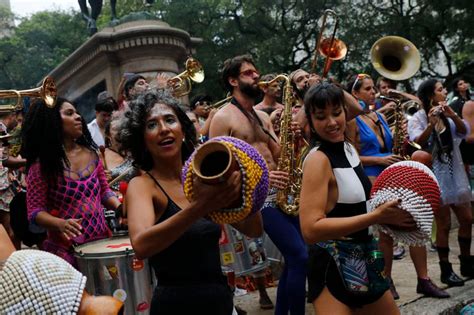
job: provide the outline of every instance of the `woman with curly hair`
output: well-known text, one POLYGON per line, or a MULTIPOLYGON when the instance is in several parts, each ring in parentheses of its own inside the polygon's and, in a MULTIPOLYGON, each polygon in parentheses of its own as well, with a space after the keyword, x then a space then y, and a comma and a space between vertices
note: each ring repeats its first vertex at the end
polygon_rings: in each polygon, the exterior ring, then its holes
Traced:
POLYGON ((102 164, 96 152, 96 146, 91 137, 85 122, 72 103, 62 98, 58 98, 55 106, 51 109, 41 100, 34 103, 27 114, 22 132, 23 142, 23 155, 27 160, 27 200, 28 218, 30 222, 30 229, 47 229, 48 237, 43 243, 43 249, 61 257, 75 266, 73 246, 108 237, 110 233, 105 220, 103 210, 103 205, 110 209, 119 209, 120 203, 108 186, 102 164))
MULTIPOLYGON (((240 196, 241 186, 241 176, 237 170, 225 181, 217 185, 207 185, 195 179, 193 187, 194 200, 188 202, 183 191, 181 172, 184 160, 188 158, 196 144, 196 132, 192 123, 178 104, 177 100, 164 90, 148 91, 131 102, 129 111, 125 113, 120 136, 123 147, 131 153, 135 163, 145 172, 131 180, 125 198, 128 215, 129 233, 136 256, 141 259, 148 258, 155 271, 158 281, 151 304, 150 314, 190 314, 197 313, 230 315, 233 309, 232 294, 222 274, 218 242, 221 232, 220 226, 207 219, 206 215, 215 210, 228 207, 240 196)), ((260 213, 233 225, 251 238, 260 236, 263 230, 260 213)))

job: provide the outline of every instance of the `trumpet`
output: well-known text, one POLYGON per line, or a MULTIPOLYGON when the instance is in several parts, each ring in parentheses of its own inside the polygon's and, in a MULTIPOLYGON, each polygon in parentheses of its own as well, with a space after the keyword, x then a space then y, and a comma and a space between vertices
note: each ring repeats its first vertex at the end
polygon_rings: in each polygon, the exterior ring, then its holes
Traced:
POLYGON ((16 102, 14 104, 0 105, 0 113, 6 113, 23 110, 23 105, 22 98, 25 97, 42 98, 45 103, 49 108, 53 108, 55 106, 57 95, 57 89, 54 80, 48 76, 44 78, 41 86, 33 89, 23 90, 0 90, 0 99, 16 99, 16 102))
POLYGON ((174 77, 170 78, 167 82, 168 87, 170 87, 174 96, 179 97, 187 95, 191 92, 191 81, 198 83, 202 83, 205 77, 204 72, 202 65, 195 59, 193 58, 187 58, 185 65, 185 71, 181 73, 174 77))
POLYGON ((321 78, 322 80, 326 76, 330 69, 331 65, 334 60, 341 60, 346 56, 347 52, 347 46, 342 40, 335 38, 335 36, 339 23, 337 14, 332 10, 328 9, 324 11, 322 23, 317 42, 315 49, 315 55, 313 61, 312 60, 311 72, 314 73, 316 68, 319 55, 321 55, 326 58, 321 78), (322 38, 324 31, 326 27, 326 20, 329 15, 333 16, 335 23, 331 36, 327 38, 322 38))

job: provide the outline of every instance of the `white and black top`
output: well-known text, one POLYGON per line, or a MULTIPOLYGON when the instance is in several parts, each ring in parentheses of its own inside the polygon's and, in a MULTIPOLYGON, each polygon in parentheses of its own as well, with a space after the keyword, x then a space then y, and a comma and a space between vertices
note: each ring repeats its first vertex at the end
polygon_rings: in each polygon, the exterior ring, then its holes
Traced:
MULTIPOLYGON (((359 157, 355 148, 348 142, 339 142, 337 143, 323 142, 320 145, 312 149, 310 153, 320 150, 328 157, 336 179, 338 190, 338 197, 336 205, 327 215, 328 218, 335 217, 349 217, 367 213, 368 205, 368 201, 370 197, 371 183, 365 174, 359 157)), ((356 240, 364 241, 370 236, 368 228, 359 231, 346 236, 356 240)))

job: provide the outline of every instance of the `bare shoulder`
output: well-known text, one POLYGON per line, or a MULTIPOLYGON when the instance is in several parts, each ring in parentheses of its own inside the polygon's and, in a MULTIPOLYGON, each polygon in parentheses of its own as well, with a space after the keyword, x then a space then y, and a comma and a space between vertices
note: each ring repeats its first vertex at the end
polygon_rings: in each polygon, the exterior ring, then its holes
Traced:
POLYGON ((157 187, 154 181, 150 176, 143 172, 142 174, 133 178, 128 184, 127 193, 127 198, 133 198, 138 196, 137 200, 143 200, 151 198, 159 203, 166 203, 167 199, 163 192, 157 187))
POLYGON ((260 119, 264 122, 268 124, 270 124, 271 123, 270 116, 265 112, 261 110, 257 110, 259 109, 255 110, 255 111, 260 119))
POLYGON ((473 115, 474 117, 474 101, 470 100, 468 101, 464 104, 462 112, 463 116, 463 117, 468 116, 472 117, 473 115))
POLYGON ((320 175, 324 174, 331 170, 331 165, 329 159, 326 154, 321 151, 317 150, 311 150, 307 156, 304 162, 303 169, 303 175, 305 172, 314 176, 320 177, 320 175))

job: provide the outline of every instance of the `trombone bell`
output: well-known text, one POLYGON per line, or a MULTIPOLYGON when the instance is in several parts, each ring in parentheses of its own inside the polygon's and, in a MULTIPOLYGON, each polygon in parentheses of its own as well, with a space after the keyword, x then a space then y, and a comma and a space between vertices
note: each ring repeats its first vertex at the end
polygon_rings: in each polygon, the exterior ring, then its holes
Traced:
POLYGON ((370 51, 371 61, 376 71, 383 76, 389 79, 397 81, 405 80, 411 77, 419 70, 421 61, 419 52, 415 45, 406 39, 398 36, 386 36, 376 41, 373 45, 370 51))

